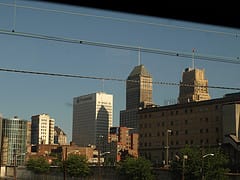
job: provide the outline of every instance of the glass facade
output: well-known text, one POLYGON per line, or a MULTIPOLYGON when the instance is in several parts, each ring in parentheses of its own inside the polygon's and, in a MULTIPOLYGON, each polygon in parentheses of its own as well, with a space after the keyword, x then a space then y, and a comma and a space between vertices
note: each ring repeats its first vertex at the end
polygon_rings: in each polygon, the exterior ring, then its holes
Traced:
POLYGON ((25 161, 25 157, 27 149, 26 145, 27 135, 27 121, 25 120, 21 120, 16 117, 12 118, 14 119, 3 119, 3 137, 6 141, 3 142, 6 143, 2 146, 6 148, 4 152, 6 153, 2 154, 2 156, 7 160, 5 165, 14 165, 16 159, 16 165, 24 165, 25 161))

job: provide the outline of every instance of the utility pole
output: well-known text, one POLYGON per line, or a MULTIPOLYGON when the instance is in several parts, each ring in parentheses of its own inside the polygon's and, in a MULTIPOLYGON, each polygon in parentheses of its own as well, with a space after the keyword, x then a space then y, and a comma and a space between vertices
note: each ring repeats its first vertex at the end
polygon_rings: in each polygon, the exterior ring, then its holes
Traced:
POLYGON ((100 168, 101 165, 100 159, 101 161, 100 157, 101 155, 100 144, 100 138, 103 138, 105 136, 99 135, 98 138, 98 180, 101 180, 101 166, 100 168))
POLYGON ((101 154, 100 149, 98 146, 98 180, 102 179, 101 178, 101 169, 100 164, 101 166, 100 157, 100 152, 101 154))
POLYGON ((16 149, 14 149, 14 151, 12 152, 14 152, 13 156, 14 160, 14 180, 18 179, 17 178, 16 165, 17 165, 16 158, 17 158, 16 149))
MULTIPOLYGON (((64 180, 66 180, 66 167, 67 153, 67 148, 66 146, 64 158, 64 163, 63 161, 64 165, 63 163, 64 167, 64 180)), ((63 152, 64 152, 64 151, 63 150, 63 152)))

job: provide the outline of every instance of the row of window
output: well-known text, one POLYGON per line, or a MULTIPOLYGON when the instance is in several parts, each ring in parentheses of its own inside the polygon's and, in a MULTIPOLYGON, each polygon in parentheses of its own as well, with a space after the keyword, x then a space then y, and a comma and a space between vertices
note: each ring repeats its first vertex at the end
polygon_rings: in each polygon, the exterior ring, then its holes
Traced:
MULTIPOLYGON (((179 144, 184 145, 182 144, 187 145, 202 144, 200 145, 204 144, 208 144, 209 143, 209 139, 204 139, 206 140, 200 139, 199 142, 194 141, 196 142, 193 141, 195 140, 185 140, 185 142, 180 143, 177 139, 174 144, 174 141, 170 141, 169 144, 170 145, 181 145, 179 144)), ((141 147, 152 147, 152 142, 140 142, 139 145, 141 147)), ((157 146, 162 146, 164 148, 166 145, 165 141, 162 141, 161 145, 154 145, 157 146)), ((218 144, 219 143, 219 139, 216 139, 216 144, 218 144)))
MULTIPOLYGON (((140 126, 140 130, 142 128, 151 128, 153 127, 151 126, 156 127, 155 125, 155 124, 151 123, 146 123, 138 125, 140 126)), ((209 118, 207 117, 203 118, 198 119, 200 120, 200 122, 206 121, 204 122, 208 123, 209 122, 209 118)), ((162 127, 160 126, 164 127, 165 126, 165 122, 163 121, 160 123, 159 121, 156 125, 157 125, 157 127, 162 127)), ((189 120, 185 119, 184 121, 185 125, 189 124, 189 120)), ((170 121, 170 125, 172 126, 174 125, 174 121, 170 121)), ((216 121, 219 121, 219 117, 217 115, 215 118, 216 121)))
MULTIPOLYGON (((141 114, 140 117, 140 119, 147 118, 151 118, 152 116, 152 114, 141 114)), ((200 112, 209 111, 209 108, 207 107, 203 108, 201 108, 197 109, 197 112, 200 112)), ((178 110, 173 110, 175 111, 170 111, 170 115, 178 115, 180 111, 178 110)), ((193 109, 184 109, 184 113, 186 114, 191 113, 193 113, 193 109)), ((169 114, 169 111, 163 111, 161 114, 162 117, 164 117, 164 116, 169 114)), ((215 104, 215 110, 218 110, 219 109, 217 104, 216 106, 215 104)))
MULTIPOLYGON (((140 133, 140 138, 145 137, 156 137, 151 135, 153 134, 151 133, 143 133, 145 134, 140 133)), ((202 127, 199 131, 199 133, 208 133, 209 131, 209 129, 208 128, 204 129, 202 127)), ((175 135, 177 136, 179 135, 179 131, 177 129, 177 132, 176 130, 174 134, 174 131, 171 131, 170 134, 171 136, 175 135)), ((161 134, 161 136, 165 136, 166 133, 165 132, 159 133, 161 132, 157 132, 157 134, 158 138, 161 134)), ((185 135, 189 134, 189 133, 188 129, 185 129, 184 132, 185 135)), ((219 132, 219 128, 217 126, 215 129, 216 134, 217 133, 219 132)))

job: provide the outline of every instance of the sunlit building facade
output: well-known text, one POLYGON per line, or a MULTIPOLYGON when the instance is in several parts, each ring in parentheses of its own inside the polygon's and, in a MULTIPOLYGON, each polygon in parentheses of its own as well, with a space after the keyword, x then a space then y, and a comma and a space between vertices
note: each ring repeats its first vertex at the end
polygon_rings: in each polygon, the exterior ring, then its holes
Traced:
POLYGON ((182 74, 182 80, 180 83, 179 95, 178 100, 179 103, 195 102, 199 101, 208 100, 210 99, 210 96, 208 90, 208 81, 205 77, 205 73, 204 69, 188 68, 186 68, 184 72, 182 74))
POLYGON ((65 145, 67 144, 67 136, 62 129, 57 126, 55 126, 54 129, 54 144, 65 145))
POLYGON ((145 107, 148 105, 153 104, 152 95, 152 77, 151 75, 144 66, 142 64, 135 67, 134 68, 129 75, 127 79, 126 86, 126 110, 124 110, 120 111, 120 126, 123 127, 133 128, 132 132, 137 132, 138 130, 138 122, 137 113, 139 108, 141 107, 145 107))
POLYGON ((80 146, 96 145, 97 146, 100 144, 106 144, 107 142, 108 134, 112 125, 113 117, 113 95, 102 92, 95 93, 76 97, 73 99, 73 116, 72 139, 73 142, 80 146))
POLYGON ((55 120, 52 118, 47 114, 43 113, 44 114, 35 115, 31 117, 31 144, 35 145, 40 144, 54 144, 54 128, 55 120))

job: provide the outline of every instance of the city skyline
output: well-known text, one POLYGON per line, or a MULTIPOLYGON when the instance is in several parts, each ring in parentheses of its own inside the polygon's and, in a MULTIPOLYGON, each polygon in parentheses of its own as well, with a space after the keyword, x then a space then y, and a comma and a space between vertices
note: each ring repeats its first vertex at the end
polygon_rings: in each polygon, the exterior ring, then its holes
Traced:
MULTIPOLYGON (((204 69, 210 86, 240 87, 239 77, 239 64, 227 63, 216 61, 208 61, 196 58, 199 54, 216 57, 239 57, 240 47, 240 42, 238 38, 239 29, 230 28, 158 18, 78 7, 50 3, 16 0, 17 7, 14 11, 13 3, 6 0, 0 0, 0 44, 1 52, 0 56, 1 68, 31 71, 70 74, 102 78, 126 79, 131 70, 140 63, 144 65, 152 75, 154 82, 179 83, 184 69, 192 66, 192 58, 179 57, 141 51, 136 51, 97 46, 73 44, 64 42, 58 42, 47 40, 2 34, 3 30, 36 34, 40 34, 48 36, 77 39, 89 41, 132 46, 142 48, 158 49, 169 52, 183 52, 193 56, 196 68, 204 69), (72 14, 65 12, 73 12, 72 14)), ((86 94, 102 91, 114 95, 114 109, 113 126, 119 126, 119 112, 125 109, 125 82, 101 80, 56 77, 14 73, 0 71, 0 81, 2 89, 0 96, 1 103, 0 110, 4 117, 9 118, 17 116, 22 119, 30 119, 32 115, 46 113, 52 116, 56 120, 55 124, 62 128, 71 141, 72 123, 72 98, 86 94)), ((177 99, 180 88, 176 85, 153 84, 153 103, 164 106, 165 101, 177 99)), ((220 97, 228 93, 237 92, 227 89, 209 88, 209 93, 212 99, 220 97)))

